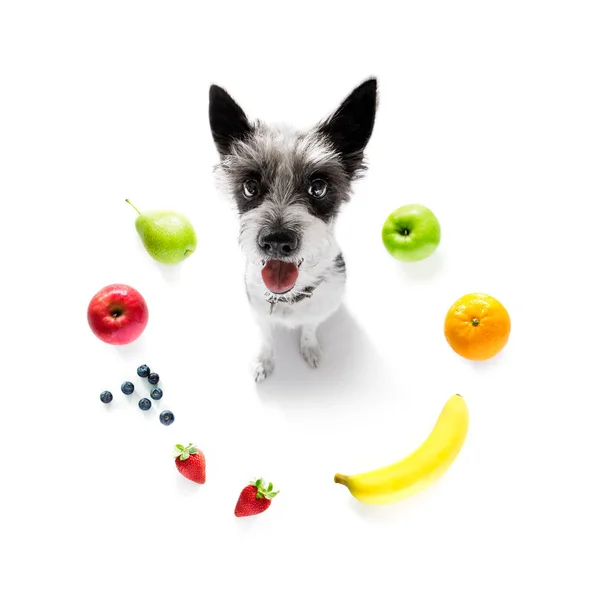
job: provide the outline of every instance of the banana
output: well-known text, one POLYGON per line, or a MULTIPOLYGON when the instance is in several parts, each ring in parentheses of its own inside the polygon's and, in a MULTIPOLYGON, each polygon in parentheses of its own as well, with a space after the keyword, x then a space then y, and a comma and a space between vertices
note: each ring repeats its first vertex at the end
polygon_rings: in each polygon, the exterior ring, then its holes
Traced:
POLYGON ((467 434, 469 421, 468 408, 462 396, 455 394, 447 402, 441 412, 437 422, 426 441, 415 451, 405 458, 391 465, 371 471, 351 476, 340 474, 335 474, 334 481, 346 486, 354 497, 362 502, 370 504, 384 504, 394 502, 414 494, 428 486, 445 472, 459 453, 467 434))

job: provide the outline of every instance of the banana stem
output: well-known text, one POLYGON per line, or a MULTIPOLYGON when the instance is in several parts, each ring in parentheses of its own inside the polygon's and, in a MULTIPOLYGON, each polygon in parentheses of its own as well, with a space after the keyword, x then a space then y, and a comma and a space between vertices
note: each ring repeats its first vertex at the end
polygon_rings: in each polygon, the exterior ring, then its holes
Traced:
POLYGON ((335 483, 339 483, 347 486, 348 480, 348 476, 337 473, 334 477, 334 481, 335 483))

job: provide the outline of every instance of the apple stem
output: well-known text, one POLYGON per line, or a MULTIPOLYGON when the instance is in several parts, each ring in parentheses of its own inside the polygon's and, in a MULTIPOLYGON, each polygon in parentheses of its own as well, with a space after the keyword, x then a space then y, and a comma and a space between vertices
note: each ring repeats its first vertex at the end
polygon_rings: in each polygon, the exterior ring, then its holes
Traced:
POLYGON ((138 213, 141 217, 141 212, 132 204, 130 200, 126 199, 125 201, 133 207, 138 213))

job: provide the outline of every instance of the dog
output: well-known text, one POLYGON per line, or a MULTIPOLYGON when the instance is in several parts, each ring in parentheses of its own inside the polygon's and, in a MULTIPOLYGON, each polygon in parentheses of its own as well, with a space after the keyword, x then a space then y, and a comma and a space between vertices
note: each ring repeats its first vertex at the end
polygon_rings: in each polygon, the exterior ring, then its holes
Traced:
POLYGON ((323 355, 317 335, 319 326, 337 310, 342 302, 346 278, 346 264, 332 229, 341 206, 350 199, 353 182, 366 172, 364 151, 372 135, 378 101, 377 79, 370 78, 354 89, 331 115, 310 130, 301 132, 287 127, 269 126, 260 121, 252 122, 224 88, 212 84, 209 93, 209 119, 212 135, 220 160, 214 169, 223 190, 236 203, 240 219, 239 243, 247 259, 245 275, 246 292, 262 334, 262 343, 254 369, 255 382, 260 382, 272 374, 274 366, 273 328, 278 325, 300 329, 300 353, 310 367, 317 367, 323 355))

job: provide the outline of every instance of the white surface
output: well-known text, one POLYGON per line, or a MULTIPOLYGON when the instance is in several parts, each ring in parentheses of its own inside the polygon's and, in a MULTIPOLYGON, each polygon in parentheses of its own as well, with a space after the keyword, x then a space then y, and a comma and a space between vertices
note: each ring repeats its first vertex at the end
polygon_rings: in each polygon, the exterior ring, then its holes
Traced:
POLYGON ((12 600, 35 598, 352 598, 382 596, 404 598, 598 598, 600 407, 598 375, 598 230, 600 131, 598 4, 593 2, 415 3, 388 8, 382 3, 303 3, 175 3, 4 3, 0 15, 2 259, 2 515, 0 596, 12 600), (308 126, 335 108, 352 87, 373 73, 380 78, 380 111, 368 153, 372 169, 339 219, 338 234, 350 270, 346 306, 321 332, 325 358, 321 370, 313 373, 301 362, 292 333, 279 337, 277 372, 257 389, 248 370, 258 341, 244 295, 235 213, 215 191, 211 168, 217 159, 206 119, 208 86, 213 81, 227 87, 251 116, 308 126), (460 391, 471 409, 471 428, 463 451, 445 476, 422 494, 392 506, 364 507, 333 481, 335 471, 354 472, 395 461, 413 450, 429 432, 445 400, 460 391), (474 290, 498 296, 512 314, 513 334, 503 354, 484 364, 468 363, 452 353, 441 332, 445 311, 456 298, 474 290), (117 281, 139 288, 151 308, 149 327, 139 341, 123 349, 104 345, 91 334, 86 322, 86 303, 99 288, 117 281), (161 268, 141 248, 127 196, 142 208, 171 208, 189 215, 199 235, 198 252, 180 267, 161 268), (409 202, 421 202, 435 211, 443 227, 443 241, 434 257, 413 266, 393 262, 380 243, 381 224, 392 209, 409 202), (173 409, 177 419, 169 429, 158 423, 158 408, 145 415, 118 388, 145 361, 161 374, 165 395, 158 404, 173 409), (263 475, 282 490, 267 513, 244 521, 232 516, 237 496, 250 477, 263 475), (178 476, 170 456, 173 443, 195 441, 208 457, 207 485, 197 487, 178 476), (107 387, 116 398, 108 408, 97 397, 107 387))

